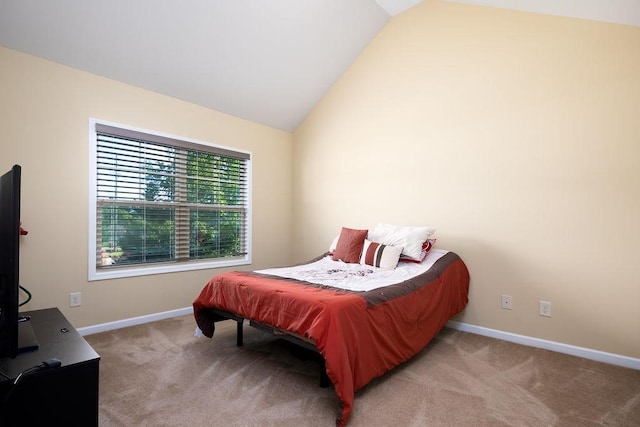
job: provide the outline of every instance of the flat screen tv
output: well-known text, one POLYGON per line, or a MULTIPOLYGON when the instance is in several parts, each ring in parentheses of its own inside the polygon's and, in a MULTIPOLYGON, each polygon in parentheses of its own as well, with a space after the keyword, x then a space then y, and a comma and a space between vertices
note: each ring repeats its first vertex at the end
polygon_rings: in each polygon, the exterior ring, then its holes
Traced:
POLYGON ((19 279, 20 229, 20 203, 21 169, 20 165, 14 165, 12 169, 0 177, 0 358, 9 357, 14 358, 20 351, 38 348, 30 323, 26 317, 19 316, 19 300, 20 284, 19 279))
POLYGON ((20 165, 15 165, 11 170, 0 177, 0 357, 15 357, 18 350, 19 269, 19 245, 21 169, 20 165))

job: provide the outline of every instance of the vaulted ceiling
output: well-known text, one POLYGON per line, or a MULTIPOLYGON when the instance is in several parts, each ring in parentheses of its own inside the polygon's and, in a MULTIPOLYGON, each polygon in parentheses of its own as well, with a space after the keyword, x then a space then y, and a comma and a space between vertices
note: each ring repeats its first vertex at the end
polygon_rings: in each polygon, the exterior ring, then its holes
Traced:
MULTIPOLYGON (((72 67, 177 98, 282 130, 291 131, 295 128, 392 16, 418 4, 423 0, 194 0, 186 1, 166 0, 0 0, 0 45, 72 67)), ((640 0, 449 0, 464 3, 575 17, 640 26, 640 0)))

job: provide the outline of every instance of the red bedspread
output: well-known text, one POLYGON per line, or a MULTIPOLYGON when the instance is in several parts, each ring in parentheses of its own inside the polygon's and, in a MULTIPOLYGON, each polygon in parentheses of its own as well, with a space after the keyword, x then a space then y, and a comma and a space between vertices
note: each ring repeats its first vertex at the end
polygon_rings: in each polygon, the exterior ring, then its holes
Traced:
POLYGON ((367 292, 349 292, 295 281, 240 272, 231 272, 214 276, 205 286, 193 304, 196 322, 206 336, 213 337, 215 316, 206 309, 216 308, 311 339, 325 360, 327 373, 341 403, 341 412, 337 420, 339 427, 347 424, 353 405, 355 392, 370 381, 410 358, 423 349, 451 317, 463 310, 468 301, 469 274, 465 264, 455 253, 449 252, 435 263, 427 272, 409 281, 367 292))

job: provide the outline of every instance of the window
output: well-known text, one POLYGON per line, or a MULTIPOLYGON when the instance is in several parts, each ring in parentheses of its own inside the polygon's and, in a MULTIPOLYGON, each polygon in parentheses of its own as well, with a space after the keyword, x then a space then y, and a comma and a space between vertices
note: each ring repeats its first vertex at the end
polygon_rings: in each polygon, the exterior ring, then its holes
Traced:
POLYGON ((250 153, 171 136, 154 133, 91 120, 91 141, 89 280, 238 265, 250 263, 250 153))

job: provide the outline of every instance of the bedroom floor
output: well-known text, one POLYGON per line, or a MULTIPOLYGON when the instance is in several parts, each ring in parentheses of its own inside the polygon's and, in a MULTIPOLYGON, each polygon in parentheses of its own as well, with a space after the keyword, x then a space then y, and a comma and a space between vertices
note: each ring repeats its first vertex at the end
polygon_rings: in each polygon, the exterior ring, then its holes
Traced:
MULTIPOLYGON (((218 322, 214 339, 194 337, 195 323, 192 316, 184 316, 84 337, 100 355, 100 427, 133 425, 166 426, 334 426, 339 404, 332 387, 319 388, 318 362, 293 355, 288 344, 252 328, 245 326, 244 348, 235 347, 235 321, 218 322)), ((411 360, 372 382, 356 393, 354 409, 348 425, 353 427, 368 426, 640 426, 640 371, 628 369, 445 328, 428 347, 411 360)))

